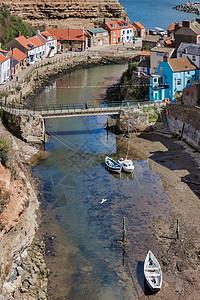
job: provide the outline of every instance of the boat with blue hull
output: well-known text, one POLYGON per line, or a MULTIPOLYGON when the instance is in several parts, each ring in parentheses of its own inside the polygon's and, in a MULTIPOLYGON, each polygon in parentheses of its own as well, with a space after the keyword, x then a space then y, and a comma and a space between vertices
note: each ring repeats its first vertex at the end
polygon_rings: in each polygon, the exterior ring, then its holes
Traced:
POLYGON ((109 157, 106 157, 105 160, 105 165, 106 169, 112 172, 119 173, 121 172, 122 166, 116 162, 116 161, 109 157))

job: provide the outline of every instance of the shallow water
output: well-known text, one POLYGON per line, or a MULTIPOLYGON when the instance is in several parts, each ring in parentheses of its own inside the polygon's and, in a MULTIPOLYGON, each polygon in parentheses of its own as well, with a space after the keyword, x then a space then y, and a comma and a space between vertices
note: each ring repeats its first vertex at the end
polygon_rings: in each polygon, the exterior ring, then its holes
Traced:
MULTIPOLYGON (((46 243, 46 261, 50 270, 48 300, 63 299, 77 300, 114 299, 135 299, 144 292, 144 280, 142 268, 146 253, 149 248, 156 254, 159 248, 152 234, 152 221, 155 216, 168 216, 169 200, 160 180, 149 165, 147 160, 137 160, 133 157, 135 168, 133 175, 128 174, 115 175, 108 172, 104 166, 105 155, 110 154, 116 159, 127 154, 122 152, 120 145, 123 139, 103 129, 107 116, 91 116, 48 120, 45 126, 52 131, 53 135, 46 145, 46 149, 49 153, 48 157, 37 165, 33 170, 33 176, 41 178, 41 194, 42 223, 39 231, 46 243), (126 220, 126 230, 127 242, 125 248, 118 242, 122 237, 122 220, 124 216, 126 220), (101 204, 102 199, 106 199, 105 203, 101 204)), ((75 99, 79 102, 85 101, 87 95, 82 91, 70 90, 70 96, 66 92, 70 79, 80 76, 79 83, 85 75, 85 70, 80 70, 57 81, 40 96, 43 102, 50 100, 54 103, 69 101, 75 99), (57 88, 58 82, 62 82, 62 88, 57 88)), ((111 82, 117 80, 125 66, 109 67, 87 69, 87 76, 92 84, 101 84, 106 81, 111 82), (95 72, 101 76, 94 76, 95 72)), ((98 99, 102 93, 102 89, 91 89, 91 99, 98 99)))

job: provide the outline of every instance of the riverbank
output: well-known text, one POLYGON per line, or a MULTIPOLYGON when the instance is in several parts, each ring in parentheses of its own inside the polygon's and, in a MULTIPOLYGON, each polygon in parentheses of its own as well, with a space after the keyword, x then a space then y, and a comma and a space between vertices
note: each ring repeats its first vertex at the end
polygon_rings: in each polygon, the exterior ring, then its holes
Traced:
POLYGON ((0 91, 2 102, 18 104, 17 103, 23 104, 29 98, 33 99, 45 86, 50 84, 50 82, 62 75, 77 70, 75 69, 86 68, 101 65, 118 64, 127 62, 131 58, 139 53, 139 52, 133 49, 132 45, 126 44, 128 45, 113 45, 97 47, 93 49, 83 52, 78 53, 76 52, 57 54, 54 57, 46 59, 37 62, 33 65, 29 66, 18 74, 18 77, 13 79, 12 82, 7 82, 4 86, 0 86, 0 91))
MULTIPOLYGON (((200 153, 189 146, 182 141, 175 138, 172 135, 165 133, 162 124, 156 124, 152 131, 142 133, 138 135, 132 134, 131 143, 129 152, 130 158, 132 154, 140 159, 147 159, 149 166, 161 179, 164 190, 168 193, 170 200, 169 214, 167 218, 161 215, 152 218, 151 228, 159 246, 158 252, 155 253, 161 265, 163 273, 163 283, 161 291, 155 295, 144 295, 143 286, 138 287, 138 292, 141 299, 162 299, 166 300, 171 299, 175 300, 180 298, 185 299, 197 299, 200 293, 199 272, 199 263, 200 255, 199 251, 200 241, 200 229, 199 225, 200 205, 200 192, 199 188, 200 176, 199 170, 200 162, 200 153), (177 218, 179 221, 179 239, 177 239, 176 228, 177 230, 177 218)), ((121 151, 126 151, 128 140, 125 138, 121 151)), ((127 250, 130 260, 132 255, 127 246, 127 250)))
POLYGON ((9 147, 8 156, 8 160, 5 167, 0 163, 0 202, 1 206, 0 223, 0 299, 4 300, 13 299, 46 299, 48 270, 43 258, 44 254, 45 246, 40 240, 36 239, 35 235, 38 227, 39 215, 38 216, 39 203, 37 196, 37 181, 31 177, 30 164, 34 156, 38 153, 38 149, 28 145, 8 132, 1 122, 0 125, 0 137, 6 142, 9 147))

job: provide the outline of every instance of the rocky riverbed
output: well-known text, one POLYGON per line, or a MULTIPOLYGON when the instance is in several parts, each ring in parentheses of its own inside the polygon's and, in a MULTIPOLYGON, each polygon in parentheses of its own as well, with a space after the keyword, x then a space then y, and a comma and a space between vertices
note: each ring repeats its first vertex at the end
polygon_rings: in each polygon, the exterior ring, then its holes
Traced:
MULTIPOLYGON (((154 234, 159 244, 160 250, 157 256, 162 268, 163 274, 163 283, 161 291, 154 295, 146 295, 139 289, 140 299, 160 299, 165 300, 190 299, 188 300, 198 299, 200 294, 200 279, 199 275, 200 267, 200 229, 199 225, 200 205, 200 191, 199 187, 200 179, 200 153, 183 142, 165 131, 162 123, 157 123, 151 129, 151 131, 131 135, 131 142, 129 154, 139 158, 148 159, 149 166, 161 179, 163 187, 168 194, 170 199, 169 216, 165 218, 161 216, 155 217, 151 225, 154 234), (179 222, 179 239, 177 239, 177 218, 179 222)), ((127 144, 129 139, 125 138, 122 147, 127 150, 127 144)))

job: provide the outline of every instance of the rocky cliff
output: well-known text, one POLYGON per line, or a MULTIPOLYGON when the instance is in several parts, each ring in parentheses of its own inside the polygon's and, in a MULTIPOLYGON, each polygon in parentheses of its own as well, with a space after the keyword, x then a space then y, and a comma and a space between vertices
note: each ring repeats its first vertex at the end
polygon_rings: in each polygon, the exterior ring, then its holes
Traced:
POLYGON ((67 27, 76 28, 81 26, 85 27, 102 24, 104 19, 108 20, 121 19, 127 19, 128 15, 125 10, 120 3, 116 0, 54 0, 56 1, 48 0, 16 0, 12 1, 8 0, 2 0, 0 4, 0 8, 5 7, 9 9, 12 14, 18 15, 32 25, 35 26, 57 27, 58 28, 67 27))

